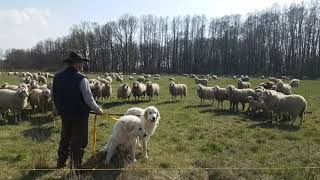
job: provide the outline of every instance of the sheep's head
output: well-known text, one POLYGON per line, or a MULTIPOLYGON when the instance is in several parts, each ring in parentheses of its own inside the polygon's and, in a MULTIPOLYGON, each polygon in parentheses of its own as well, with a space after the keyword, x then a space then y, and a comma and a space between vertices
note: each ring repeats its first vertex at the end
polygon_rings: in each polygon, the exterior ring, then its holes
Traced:
POLYGON ((135 88, 139 88, 139 82, 138 81, 134 81, 132 87, 135 88))
POLYGON ((246 97, 246 99, 247 101, 254 100, 254 97, 250 96, 246 97))
POLYGON ((9 84, 8 83, 4 83, 1 87, 2 88, 7 88, 9 84))
POLYGON ((197 91, 201 90, 202 88, 203 90, 203 85, 201 84, 197 84, 197 91))
POLYGON ((51 91, 48 89, 44 89, 42 93, 44 97, 45 97, 49 100, 51 96, 51 91))
POLYGON ((24 98, 29 96, 28 89, 24 87, 22 87, 18 89, 17 92, 19 96, 24 98))
POLYGON ((35 80, 31 80, 30 85, 33 89, 38 88, 38 82, 35 80))
POLYGON ((284 82, 280 81, 277 83, 277 87, 283 87, 283 83, 284 82))
POLYGON ((128 83, 127 85, 126 83, 122 85, 122 90, 124 91, 128 91, 129 88, 128 83))
POLYGON ((97 79, 98 80, 102 79, 98 76, 97 79))
POLYGON ((169 87, 174 87, 175 85, 175 84, 172 80, 169 84, 169 87))

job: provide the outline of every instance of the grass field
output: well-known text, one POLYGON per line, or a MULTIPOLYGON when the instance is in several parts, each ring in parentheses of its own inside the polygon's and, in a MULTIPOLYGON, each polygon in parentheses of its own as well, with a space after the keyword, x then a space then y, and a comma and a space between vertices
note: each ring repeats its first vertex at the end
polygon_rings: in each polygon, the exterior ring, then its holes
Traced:
MULTIPOLYGON (((139 149, 136 163, 128 166, 118 178, 129 179, 320 179, 320 170, 316 168, 300 168, 304 167, 320 167, 320 80, 302 80, 300 88, 294 89, 294 93, 303 95, 309 103, 304 123, 300 128, 290 127, 288 122, 273 124, 265 123, 261 117, 250 117, 244 112, 236 113, 225 110, 216 110, 216 101, 212 107, 209 101, 200 106, 200 100, 197 96, 195 84, 193 79, 184 77, 175 77, 176 81, 187 84, 188 88, 188 95, 186 99, 178 98, 178 102, 172 103, 168 90, 169 76, 162 76, 160 82, 160 100, 136 102, 131 101, 125 104, 118 102, 115 96, 119 82, 113 82, 113 96, 108 102, 99 102, 106 112, 122 113, 131 107, 138 106, 144 108, 151 105, 157 106, 161 114, 160 125, 149 141, 149 160, 143 159, 139 149)), ((65 170, 30 171, 13 169, 36 168, 52 168, 56 166, 57 151, 60 138, 60 128, 61 122, 58 117, 55 128, 51 120, 45 120, 37 114, 16 125, 9 125, 3 122, 0 128, 0 164, 1 174, 0 179, 57 179, 70 177, 70 172, 65 170)), ((98 149, 106 143, 111 131, 114 121, 108 118, 100 116, 97 123, 97 145, 98 149)), ((89 142, 84 159, 85 168, 102 168, 101 161, 93 159, 91 155, 91 135, 93 116, 90 116, 89 142)), ((110 173, 106 171, 89 171, 82 174, 85 179, 108 179, 110 173)), ((229 84, 236 84, 236 80, 229 78, 222 78, 218 81, 210 81, 209 86, 217 85, 224 87, 229 84)), ((1 75, 0 84, 5 82, 18 83, 20 78, 13 76, 1 75)), ((253 79, 250 83, 254 86, 267 80, 259 79, 253 79)), ((224 105, 225 109, 229 109, 229 102, 225 101, 224 105)), ((89 75, 90 78, 98 75, 89 75)), ((133 82, 126 80, 129 84, 133 82)))

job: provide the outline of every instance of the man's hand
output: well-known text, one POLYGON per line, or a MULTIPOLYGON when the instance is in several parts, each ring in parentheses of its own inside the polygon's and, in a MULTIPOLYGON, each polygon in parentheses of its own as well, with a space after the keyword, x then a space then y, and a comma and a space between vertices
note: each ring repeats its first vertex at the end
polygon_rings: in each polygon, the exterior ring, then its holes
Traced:
POLYGON ((100 107, 99 110, 95 113, 98 115, 103 115, 104 113, 102 109, 100 107))

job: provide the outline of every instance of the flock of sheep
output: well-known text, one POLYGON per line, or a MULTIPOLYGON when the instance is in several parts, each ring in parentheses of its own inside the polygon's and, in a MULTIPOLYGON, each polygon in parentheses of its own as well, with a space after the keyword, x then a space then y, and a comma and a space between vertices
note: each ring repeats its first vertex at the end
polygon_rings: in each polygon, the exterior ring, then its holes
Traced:
POLYGON ((208 79, 203 79, 195 78, 195 82, 197 85, 197 92, 198 96, 201 100, 201 104, 205 100, 212 100, 212 104, 215 98, 218 102, 218 109, 221 103, 223 109, 223 100, 230 100, 230 110, 235 111, 239 111, 238 104, 241 103, 242 105, 242 110, 244 110, 247 103, 249 104, 247 111, 252 114, 255 114, 259 111, 263 111, 267 116, 271 117, 271 123, 274 118, 278 122, 281 120, 292 120, 292 126, 298 116, 301 118, 300 126, 302 124, 304 115, 307 107, 307 103, 304 97, 300 95, 292 94, 291 88, 295 88, 299 87, 300 80, 296 79, 292 79, 289 84, 284 83, 281 79, 270 77, 268 81, 259 85, 253 89, 251 89, 251 85, 249 81, 249 77, 242 76, 238 81, 236 88, 234 85, 229 85, 224 88, 217 86, 211 87, 207 87, 208 79))
POLYGON ((47 78, 53 78, 53 74, 46 72, 33 73, 27 72, 20 72, 22 73, 14 72, 8 72, 8 75, 18 75, 21 79, 21 83, 18 85, 13 85, 8 83, 4 83, 4 84, 0 86, 0 120, 3 120, 3 115, 9 112, 14 112, 15 122, 21 119, 21 111, 27 108, 29 102, 33 112, 38 111, 45 113, 49 110, 50 104, 52 104, 51 91, 52 87, 52 83, 47 84, 47 78))
MULTIPOLYGON (((298 116, 300 116, 302 125, 302 119, 307 107, 307 102, 303 96, 292 94, 291 88, 298 88, 300 83, 299 79, 292 79, 289 84, 284 83, 281 79, 275 78, 270 76, 269 81, 262 83, 253 89, 251 89, 250 78, 247 76, 241 76, 238 80, 237 86, 231 85, 223 88, 218 86, 208 87, 208 81, 212 79, 219 80, 219 77, 215 75, 204 75, 200 76, 184 74, 183 76, 194 78, 197 89, 197 94, 201 101, 201 105, 206 100, 211 100, 213 105, 214 100, 217 100, 218 104, 217 108, 224 108, 223 105, 224 100, 230 100, 230 110, 235 111, 239 111, 238 104, 242 104, 242 110, 244 110, 246 104, 250 104, 247 110, 250 114, 255 114, 259 111, 263 111, 265 114, 278 121, 284 119, 292 120, 292 125, 298 116)), ((49 107, 53 107, 53 112, 55 112, 51 96, 52 85, 51 80, 48 84, 48 78, 53 78, 53 74, 41 72, 35 73, 24 72, 20 73, 16 72, 9 72, 8 75, 17 75, 21 77, 22 82, 18 85, 11 85, 7 83, 3 84, 0 88, 0 119, 7 112, 13 111, 16 118, 21 116, 21 111, 26 108, 29 102, 33 112, 37 110, 46 113, 49 107)), ((121 83, 117 89, 117 93, 116 97, 125 101, 129 100, 131 94, 135 100, 140 100, 140 97, 144 97, 148 96, 150 101, 155 95, 159 101, 160 87, 158 83, 154 83, 149 79, 160 80, 160 74, 153 75, 147 74, 143 76, 138 76, 135 81, 135 77, 129 75, 128 80, 133 80, 133 84, 123 83, 125 77, 120 73, 105 73, 103 78, 89 79, 90 87, 95 100, 102 99, 108 100, 112 94, 112 85, 113 79, 121 83)), ((176 83, 174 78, 169 78, 169 91, 172 97, 172 101, 176 100, 176 96, 187 97, 187 84, 176 83)), ((282 77, 283 80, 288 80, 288 77, 282 77)), ((238 79, 234 75, 232 79, 238 79)))

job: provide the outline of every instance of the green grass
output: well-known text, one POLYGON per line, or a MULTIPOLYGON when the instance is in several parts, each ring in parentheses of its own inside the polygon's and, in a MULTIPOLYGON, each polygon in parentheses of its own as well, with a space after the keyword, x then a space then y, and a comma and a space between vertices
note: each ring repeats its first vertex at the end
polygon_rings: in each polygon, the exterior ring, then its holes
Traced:
MULTIPOLYGON (((188 88, 188 95, 186 99, 177 98, 178 102, 172 103, 168 90, 169 76, 162 76, 160 81, 154 81, 160 83, 160 100, 144 101, 137 103, 131 101, 125 104, 119 103, 115 97, 116 89, 120 83, 113 82, 113 94, 109 102, 98 101, 106 112, 124 113, 128 108, 138 106, 144 108, 151 105, 157 106, 161 114, 160 125, 149 141, 149 160, 142 159, 141 150, 138 149, 137 162, 130 165, 126 171, 122 173, 120 177, 131 179, 256 179, 319 179, 320 170, 316 169, 290 169, 296 167, 319 166, 320 158, 320 80, 302 80, 300 88, 294 89, 294 93, 303 95, 308 102, 308 109, 305 117, 305 121, 301 128, 290 127, 288 123, 275 124, 271 125, 262 122, 260 118, 249 117, 245 112, 235 113, 225 110, 216 110, 217 102, 211 107, 209 100, 200 106, 200 100, 197 96, 194 80, 186 77, 175 77, 176 81, 187 84, 188 88), (200 168, 228 168, 226 167, 241 168, 256 168, 254 169, 216 169, 206 170, 200 168), (289 169, 256 169, 257 168, 276 168, 284 167, 289 169), (158 168, 153 170, 142 170, 138 168, 158 168), (174 168, 195 168, 179 170, 174 168)), ((30 120, 21 122, 17 125, 9 125, 5 123, 0 126, 0 169, 25 168, 50 168, 56 166, 57 151, 60 138, 60 130, 61 122, 59 118, 54 128, 52 121, 44 121, 33 114, 30 120)), ((66 171, 13 171, 3 170, 0 175, 0 179, 14 178, 31 179, 37 178, 44 179, 68 177, 66 171)), ((97 128, 97 149, 105 145, 110 134, 114 121, 101 115, 98 119, 97 128)), ((94 160, 91 156, 91 135, 93 116, 90 116, 89 143, 85 153, 84 162, 89 168, 96 167, 101 163, 94 160)), ((236 84, 236 80, 229 78, 222 78, 218 81, 211 80, 208 85, 212 86, 217 85, 224 87, 229 84, 236 84)), ((88 172, 83 175, 88 179, 96 178, 107 179, 106 172, 88 172)), ((7 82, 14 84, 19 83, 19 78, 13 76, 1 75, 0 84, 7 82)), ((267 80, 259 79, 253 79, 250 83, 254 86, 267 80)), ((225 109, 229 108, 229 102, 225 101, 224 105, 225 109)), ((90 74, 89 77, 96 77, 98 74, 90 74)), ((129 84, 133 82, 126 80, 129 84)))

